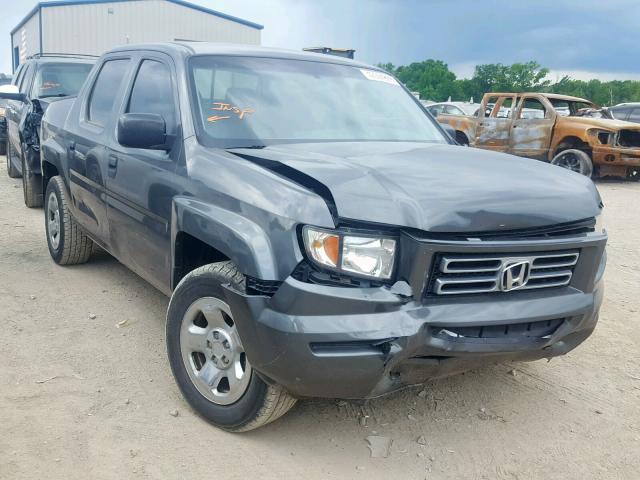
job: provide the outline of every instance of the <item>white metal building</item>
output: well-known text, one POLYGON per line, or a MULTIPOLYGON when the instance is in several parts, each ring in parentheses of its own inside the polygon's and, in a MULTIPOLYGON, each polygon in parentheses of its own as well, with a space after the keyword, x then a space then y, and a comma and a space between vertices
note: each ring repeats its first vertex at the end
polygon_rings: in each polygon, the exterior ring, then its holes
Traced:
POLYGON ((27 57, 39 53, 66 53, 98 55, 115 46, 132 43, 183 40, 234 43, 259 45, 261 41, 261 25, 180 0, 64 0, 38 3, 11 32, 13 70, 27 57))

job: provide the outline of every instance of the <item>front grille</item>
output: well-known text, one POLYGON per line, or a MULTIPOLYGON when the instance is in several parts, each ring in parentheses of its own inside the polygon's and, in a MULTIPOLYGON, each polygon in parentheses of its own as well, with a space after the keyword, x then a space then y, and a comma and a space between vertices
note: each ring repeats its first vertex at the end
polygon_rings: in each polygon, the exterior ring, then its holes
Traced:
POLYGON ((564 321, 564 318, 557 319, 515 324, 489 325, 466 327, 448 326, 441 326, 433 328, 433 332, 434 336, 451 341, 467 341, 470 339, 498 339, 523 338, 544 338, 548 337, 554 333, 564 321))
POLYGON ((640 130, 620 130, 618 137, 618 146, 628 148, 636 148, 640 147, 640 130))
POLYGON ((569 284, 573 274, 573 270, 578 260, 579 252, 575 250, 556 252, 543 252, 532 254, 441 254, 436 256, 429 293, 437 295, 452 295, 503 292, 505 288, 503 280, 505 268, 520 262, 527 262, 530 266, 528 281, 512 290, 525 290, 565 286, 569 284))

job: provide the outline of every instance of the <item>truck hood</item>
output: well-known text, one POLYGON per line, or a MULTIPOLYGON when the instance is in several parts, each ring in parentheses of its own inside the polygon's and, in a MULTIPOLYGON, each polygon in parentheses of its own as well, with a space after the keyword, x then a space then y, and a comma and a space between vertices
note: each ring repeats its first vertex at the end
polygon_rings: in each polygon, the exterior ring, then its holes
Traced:
POLYGON ((562 123, 567 122, 567 123, 583 125, 586 127, 601 128, 612 130, 629 129, 636 130, 640 130, 640 125, 637 123, 614 119, 604 119, 588 117, 558 117, 558 123, 562 123))
POLYGON ((339 218, 421 229, 425 231, 454 233, 500 231, 547 226, 594 217, 600 211, 600 197, 592 181, 573 172, 533 160, 472 148, 438 144, 383 142, 288 144, 255 149, 234 149, 229 151, 246 159, 265 166, 299 183, 318 182, 326 188, 311 187, 324 196, 328 204, 334 204, 339 218))

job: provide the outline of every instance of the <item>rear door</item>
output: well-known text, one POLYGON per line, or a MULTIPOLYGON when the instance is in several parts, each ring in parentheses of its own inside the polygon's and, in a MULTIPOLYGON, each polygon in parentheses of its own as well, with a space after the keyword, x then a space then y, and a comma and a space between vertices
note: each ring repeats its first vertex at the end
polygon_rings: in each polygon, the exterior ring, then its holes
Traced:
MULTIPOLYGON (((166 291, 171 276, 171 245, 170 228, 172 201, 178 190, 174 182, 177 159, 181 152, 182 141, 174 141, 171 151, 136 149, 119 145, 115 128, 110 135, 109 164, 107 180, 110 239, 114 255, 130 268, 161 290, 166 291)), ((120 113, 145 113, 161 115, 165 119, 167 133, 181 139, 181 131, 175 68, 170 57, 160 53, 148 52, 135 59, 135 75, 129 85, 120 113)))
POLYGON ((501 96, 489 97, 487 104, 494 104, 493 108, 485 110, 484 115, 481 111, 472 146, 501 152, 505 152, 509 150, 509 138, 511 130, 512 118, 512 112, 516 102, 516 95, 501 96))
POLYGON ((552 105, 542 95, 525 95, 521 98, 512 123, 511 129, 509 153, 520 156, 543 160, 547 159, 553 129, 557 115, 552 105))
POLYGON ((68 154, 69 164, 69 180, 74 218, 97 240, 107 244, 108 236, 108 225, 106 211, 106 180, 108 165, 108 153, 106 145, 115 127, 118 101, 122 99, 127 80, 131 74, 131 58, 127 56, 119 56, 114 55, 105 58, 97 73, 88 81, 92 82, 86 95, 82 97, 83 104, 79 105, 79 123, 69 134, 68 154))

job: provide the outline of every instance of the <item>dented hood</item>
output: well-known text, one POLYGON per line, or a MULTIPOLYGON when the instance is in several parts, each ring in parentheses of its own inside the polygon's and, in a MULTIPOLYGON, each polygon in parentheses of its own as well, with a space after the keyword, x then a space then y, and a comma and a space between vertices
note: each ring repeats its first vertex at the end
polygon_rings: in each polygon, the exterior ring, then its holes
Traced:
MULTIPOLYGON (((537 161, 478 149, 448 145, 416 143, 362 142, 358 143, 329 143, 277 145, 259 149, 234 149, 233 153, 262 164, 268 159, 270 168, 301 183, 309 182, 309 177, 327 187, 332 198, 325 198, 330 205, 332 199, 339 218, 416 228, 425 231, 449 233, 499 231, 546 226, 590 218, 599 213, 600 198, 592 180, 575 173, 537 161), (278 163, 289 168, 277 169, 278 163), (305 174, 296 178, 296 171, 305 174)), ((314 189, 327 197, 326 188, 314 189)))

